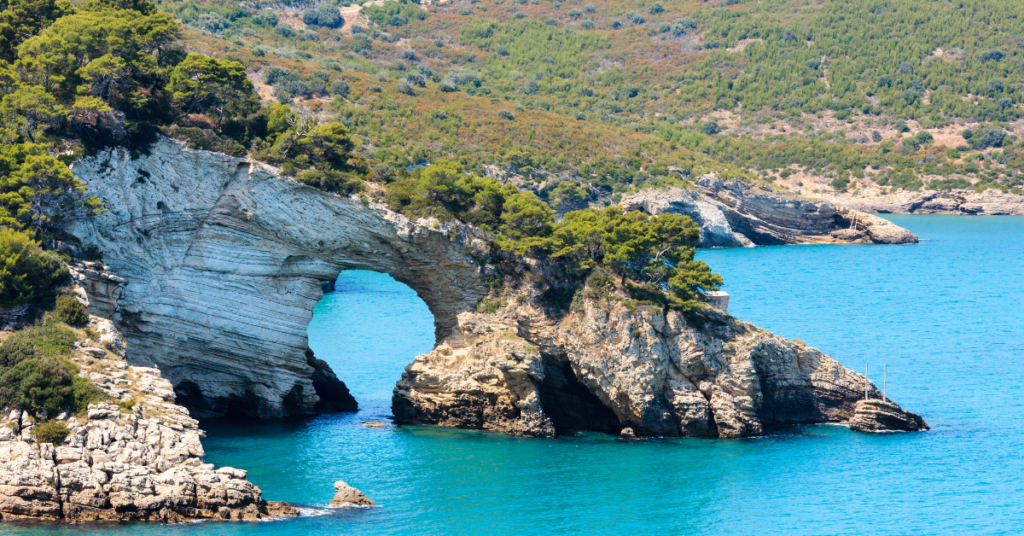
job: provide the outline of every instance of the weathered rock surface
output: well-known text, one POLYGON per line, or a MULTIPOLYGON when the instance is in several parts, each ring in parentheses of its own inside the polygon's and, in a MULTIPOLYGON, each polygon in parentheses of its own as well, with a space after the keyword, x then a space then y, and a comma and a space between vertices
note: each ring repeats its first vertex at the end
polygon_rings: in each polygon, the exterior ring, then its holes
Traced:
MULTIPOLYGON (((459 315, 459 329, 430 353, 416 357, 396 387, 393 404, 396 420, 499 431, 524 436, 550 436, 564 429, 589 429, 640 436, 705 436, 729 438, 761 435, 770 425, 849 421, 866 387, 873 396, 880 396, 874 385, 818 350, 790 341, 711 309, 706 309, 702 327, 687 321, 683 314, 650 307, 633 313, 619 301, 586 301, 582 311, 568 313, 558 322, 534 305, 510 305, 493 314, 467 312, 459 315)), ((896 422, 880 421, 882 429, 896 422)))
POLYGON ((370 203, 331 194, 277 176, 275 171, 251 161, 203 151, 192 151, 165 139, 152 146, 150 154, 134 160, 120 148, 74 164, 73 171, 106 205, 106 214, 72 224, 69 230, 87 246, 98 246, 108 270, 102 266, 82 267, 76 277, 88 293, 91 312, 116 320, 129 344, 128 360, 131 364, 157 367, 176 387, 182 403, 203 415, 242 414, 270 419, 331 409, 355 409, 355 402, 322 361, 307 355, 307 325, 322 294, 321 281, 334 280, 344 268, 385 272, 415 289, 433 312, 439 338, 455 326, 457 313, 474 307, 486 290, 481 270, 472 256, 475 239, 471 229, 432 222, 416 223, 370 203))
MULTIPOLYGON (((470 227, 427 220, 411 221, 373 202, 329 194, 279 177, 274 170, 244 159, 186 149, 166 139, 153 146, 151 154, 134 160, 118 149, 78 163, 73 170, 106 205, 107 212, 91 220, 74 222, 70 230, 86 245, 101 249, 105 266, 84 267, 75 274, 88 291, 91 309, 105 312, 120 325, 129 345, 128 361, 135 365, 156 365, 175 385, 180 401, 206 412, 276 417, 314 412, 321 404, 355 404, 331 371, 307 353, 306 329, 325 282, 347 268, 386 272, 414 289, 434 313, 438 345, 409 366, 395 390, 392 407, 397 421, 494 430, 520 435, 550 436, 570 427, 618 433, 629 427, 638 435, 697 435, 732 437, 758 435, 770 424, 848 421, 866 380, 828 357, 710 309, 700 327, 676 313, 626 308, 622 301, 588 302, 576 312, 557 314, 534 304, 539 291, 565 278, 543 272, 543 263, 526 258, 489 265, 485 237, 470 227), (490 291, 485 283, 504 276, 499 298, 507 304, 496 313, 476 313, 476 306, 490 291)), ((742 214, 751 237, 811 237, 754 218, 779 201, 737 185, 706 184, 724 191, 715 199, 723 215, 742 214)), ((789 199, 795 222, 818 221, 822 232, 846 211, 789 199)), ((880 241, 897 241, 891 228, 858 215, 857 231, 880 241)))
POLYGON ((803 199, 792 195, 734 181, 725 181, 712 175, 707 175, 696 180, 699 191, 680 188, 656 189, 646 190, 624 197, 621 204, 628 208, 643 210, 650 214, 671 212, 689 216, 702 226, 702 247, 734 247, 738 246, 854 242, 893 244, 917 243, 918 239, 911 233, 881 218, 843 206, 823 201, 803 199))
POLYGON ((329 503, 333 506, 373 506, 375 503, 359 490, 350 486, 343 481, 337 481, 334 485, 336 492, 333 498, 329 503))
POLYGON ((850 420, 849 425, 852 430, 867 432, 888 431, 916 431, 929 429, 928 425, 917 415, 907 412, 891 401, 879 399, 859 400, 855 407, 855 414, 850 420))
POLYGON ((827 198, 835 203, 845 205, 857 210, 876 213, 907 214, 948 214, 971 215, 1024 215, 1024 196, 1011 193, 1004 193, 994 190, 976 193, 972 190, 954 190, 947 192, 930 191, 916 192, 901 192, 893 194, 867 197, 853 196, 832 196, 827 198))
POLYGON ((129 366, 120 355, 120 338, 109 321, 95 318, 90 325, 101 336, 96 345, 79 348, 75 356, 81 375, 124 404, 101 403, 89 405, 87 417, 64 417, 71 434, 60 444, 37 443, 30 432, 35 423, 31 416, 19 410, 8 411, 0 425, 0 516, 4 518, 60 519, 73 522, 97 520, 149 520, 173 522, 202 518, 252 520, 279 515, 295 515, 299 511, 284 504, 263 501, 260 489, 247 480, 244 470, 204 463, 200 438, 205 435, 185 409, 174 404, 172 385, 155 369, 129 366))

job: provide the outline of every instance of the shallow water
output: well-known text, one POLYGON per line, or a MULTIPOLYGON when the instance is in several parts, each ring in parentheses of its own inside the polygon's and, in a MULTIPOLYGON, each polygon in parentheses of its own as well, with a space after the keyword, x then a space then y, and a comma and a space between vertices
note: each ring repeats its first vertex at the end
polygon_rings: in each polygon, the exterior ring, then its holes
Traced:
POLYGON ((206 523, 183 526, 117 525, 82 527, 0 525, 0 534, 316 534, 582 534, 669 533, 900 534, 1019 533, 1024 517, 1022 390, 1024 367, 1024 217, 890 216, 923 238, 917 246, 806 246, 702 251, 699 256, 724 275, 733 314, 787 337, 800 338, 860 372, 870 360, 870 377, 881 385, 883 363, 888 365, 888 393, 895 401, 923 415, 933 429, 929 433, 862 435, 838 426, 796 426, 764 438, 740 440, 678 439, 622 443, 609 436, 589 433, 554 439, 515 439, 496 434, 414 427, 371 429, 358 424, 388 417, 391 390, 406 363, 432 346, 433 328, 428 310, 410 289, 381 274, 345 272, 336 291, 321 300, 309 329, 311 346, 349 386, 362 408, 357 414, 325 416, 299 423, 203 421, 208 462, 246 468, 268 498, 324 506, 333 495, 332 483, 340 478, 368 493, 381 507, 367 510, 343 509, 289 521, 254 523, 206 523))

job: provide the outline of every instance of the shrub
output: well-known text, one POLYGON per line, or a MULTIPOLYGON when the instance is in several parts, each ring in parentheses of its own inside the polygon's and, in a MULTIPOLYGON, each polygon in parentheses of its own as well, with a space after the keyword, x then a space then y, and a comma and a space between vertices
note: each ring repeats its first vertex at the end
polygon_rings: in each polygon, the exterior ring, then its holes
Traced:
POLYGON ((348 96, 350 92, 350 87, 348 83, 344 80, 338 79, 333 82, 330 87, 330 91, 331 95, 344 98, 348 96))
POLYGON ((415 96, 416 94, 414 90, 412 85, 406 82, 401 83, 397 84, 396 89, 397 92, 403 94, 411 96, 415 96))
POLYGON ((78 326, 86 324, 90 318, 84 305, 80 303, 78 299, 71 295, 62 295, 57 297, 56 306, 54 313, 60 321, 73 326, 78 326))
POLYGON ((311 169, 300 172, 295 178, 298 181, 317 188, 324 191, 346 195, 358 192, 363 191, 364 187, 363 179, 357 174, 349 172, 345 172, 328 169, 323 170, 311 169))
POLYGON ((498 117, 511 121, 514 120, 514 115, 510 112, 506 110, 502 110, 497 113, 498 117))
POLYGON ((993 147, 1002 147, 1007 135, 1003 129, 997 126, 985 126, 977 129, 969 140, 971 147, 977 150, 993 147))
POLYGON ((38 443, 50 443, 56 445, 61 445, 70 433, 69 429, 64 421, 49 420, 33 428, 30 432, 35 438, 38 443))
POLYGON ((313 8, 307 10, 303 12, 303 22, 308 25, 330 28, 338 28, 344 25, 344 21, 337 6, 325 3, 313 8))
POLYGON ((654 3, 649 9, 649 13, 652 15, 656 15, 661 13, 665 11, 664 10, 663 6, 659 3, 654 3))
POLYGON ((28 233, 3 227, 0 231, 0 304, 11 305, 22 303, 34 298, 37 292, 48 288, 55 282, 68 276, 67 267, 62 258, 55 252, 44 252, 28 233))
POLYGON ((700 126, 702 132, 708 135, 714 135, 720 133, 720 128, 717 122, 713 121, 709 121, 700 126))
POLYGON ((616 19, 612 19, 610 22, 610 27, 613 29, 617 29, 621 28, 622 24, 620 20, 616 19))

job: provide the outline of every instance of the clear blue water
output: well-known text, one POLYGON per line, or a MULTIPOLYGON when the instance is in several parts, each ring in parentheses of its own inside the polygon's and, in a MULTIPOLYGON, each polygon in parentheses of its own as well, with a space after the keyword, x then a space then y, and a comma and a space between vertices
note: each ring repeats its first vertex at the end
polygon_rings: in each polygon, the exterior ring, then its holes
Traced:
POLYGON ((933 430, 915 434, 859 435, 839 426, 800 426, 763 438, 740 440, 678 439, 623 443, 598 433, 553 439, 515 439, 496 434, 411 427, 368 429, 358 424, 388 417, 392 386, 414 355, 431 349, 433 328, 428 310, 411 290, 384 275, 361 272, 343 273, 337 289, 319 304, 309 330, 311 347, 347 382, 362 407, 358 414, 320 417, 299 424, 205 422, 208 462, 246 468, 268 498, 323 506, 331 499, 333 481, 342 479, 368 493, 381 507, 367 510, 335 510, 323 516, 267 523, 206 523, 184 526, 0 527, 1 534, 103 534, 244 535, 527 534, 756 534, 1017 534, 1024 521, 1024 391, 1024 218, 928 216, 891 216, 893 220, 921 236, 917 246, 808 246, 702 251, 699 256, 724 275, 733 314, 787 337, 800 338, 860 372, 869 359, 872 378, 880 384, 883 363, 888 365, 888 395, 926 418, 933 430))

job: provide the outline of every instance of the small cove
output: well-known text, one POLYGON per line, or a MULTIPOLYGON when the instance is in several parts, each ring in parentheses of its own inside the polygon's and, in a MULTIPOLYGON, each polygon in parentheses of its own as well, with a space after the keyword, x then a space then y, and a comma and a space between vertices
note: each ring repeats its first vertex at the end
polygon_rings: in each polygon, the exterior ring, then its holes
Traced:
POLYGON ((326 515, 279 522, 169 526, 139 524, 77 527, 0 525, 0 534, 425 534, 674 533, 747 534, 762 531, 791 534, 863 534, 1014 533, 1024 518, 1022 391, 1024 367, 1024 217, 887 216, 923 238, 917 246, 804 246, 700 251, 699 256, 725 277, 733 314, 785 337, 800 338, 860 372, 870 360, 870 377, 881 385, 883 363, 888 366, 888 394, 907 408, 923 415, 933 430, 922 434, 861 435, 838 426, 787 427, 763 438, 740 440, 678 439, 623 443, 610 436, 588 433, 546 440, 512 438, 497 434, 418 427, 364 428, 359 423, 388 418, 393 383, 416 354, 429 351, 433 343, 432 316, 412 290, 382 274, 347 271, 318 306, 309 330, 311 347, 345 381, 360 404, 360 411, 286 423, 205 421, 207 462, 245 468, 267 499, 325 506, 338 478, 360 488, 382 507, 368 510, 324 510, 326 515))

